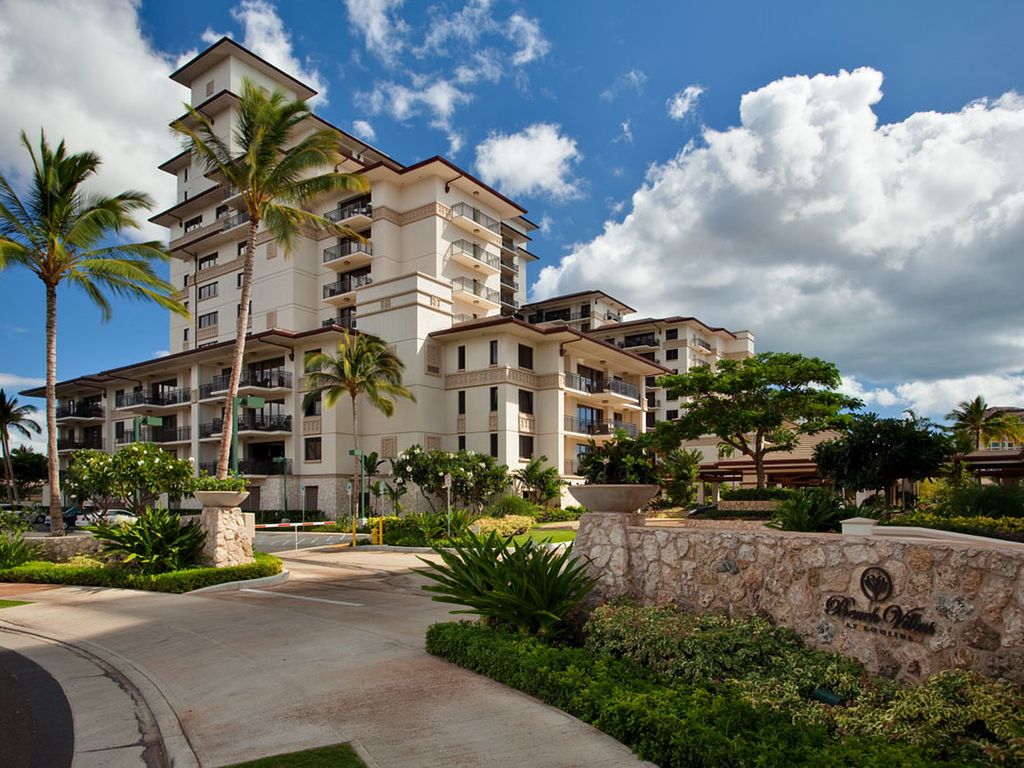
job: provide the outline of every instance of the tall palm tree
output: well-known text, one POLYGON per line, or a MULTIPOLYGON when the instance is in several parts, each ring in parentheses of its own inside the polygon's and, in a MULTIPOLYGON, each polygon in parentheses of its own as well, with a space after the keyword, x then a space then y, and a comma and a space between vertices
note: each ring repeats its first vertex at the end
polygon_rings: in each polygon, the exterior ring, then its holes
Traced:
POLYGON ((132 189, 110 197, 88 192, 82 186, 96 174, 102 160, 95 152, 67 153, 63 140, 53 149, 41 131, 38 156, 23 131, 20 139, 30 155, 33 169, 23 200, 0 173, 0 269, 17 265, 32 271, 44 284, 46 308, 46 405, 51 523, 53 535, 63 535, 57 447, 56 403, 56 316, 58 288, 64 283, 82 290, 100 310, 105 322, 112 314, 107 294, 152 301, 172 311, 188 316, 186 308, 173 298, 174 288, 155 273, 154 263, 170 258, 160 242, 122 242, 125 230, 140 227, 133 214, 153 207, 150 196, 132 189))
MULTIPOLYGON (((395 402, 392 398, 402 397, 415 402, 415 397, 402 383, 403 363, 390 351, 381 339, 367 334, 350 334, 346 329, 337 346, 337 355, 319 354, 310 357, 306 362, 307 390, 304 400, 304 409, 309 407, 321 395, 324 407, 333 407, 345 394, 351 398, 352 424, 354 448, 359 449, 358 402, 360 394, 375 408, 388 417, 394 414, 395 402)), ((354 455, 354 481, 359 477, 360 460, 358 455, 354 455)), ((362 487, 357 498, 362 499, 362 487)))
POLYGON ((974 450, 980 450, 983 443, 997 439, 1009 438, 1019 442, 1024 438, 1024 423, 1016 415, 997 410, 990 410, 983 396, 979 395, 972 400, 960 402, 956 408, 946 415, 946 419, 952 421, 954 431, 961 432, 969 437, 974 450))
MULTIPOLYGON (((211 120, 187 104, 188 118, 173 124, 173 130, 183 137, 184 145, 218 182, 238 190, 249 219, 235 345, 226 403, 230 407, 237 394, 243 362, 248 323, 256 235, 262 224, 288 255, 296 238, 306 230, 326 230, 336 235, 359 238, 353 231, 302 208, 322 195, 342 191, 366 191, 369 187, 364 177, 339 172, 315 173, 325 167, 335 169, 343 160, 335 133, 329 130, 318 130, 302 135, 312 116, 304 100, 290 100, 278 90, 269 95, 246 79, 238 107, 237 125, 231 139, 218 135, 211 120)), ((226 478, 232 438, 231 420, 225 418, 217 467, 217 477, 226 478)))
POLYGON ((32 433, 39 434, 41 429, 38 423, 30 417, 38 410, 33 406, 29 405, 19 406, 16 398, 8 398, 4 390, 0 388, 0 445, 3 451, 5 475, 7 481, 10 501, 15 502, 19 501, 11 456, 10 434, 13 432, 27 439, 31 438, 32 433))

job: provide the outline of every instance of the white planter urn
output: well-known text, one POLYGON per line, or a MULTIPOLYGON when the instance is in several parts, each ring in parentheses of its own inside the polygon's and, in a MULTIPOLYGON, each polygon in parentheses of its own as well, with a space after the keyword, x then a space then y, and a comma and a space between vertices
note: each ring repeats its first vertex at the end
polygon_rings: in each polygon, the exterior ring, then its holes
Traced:
POLYGON ((249 491, 235 491, 207 490, 205 491, 196 491, 193 495, 201 504, 204 509, 208 507, 225 508, 230 508, 237 507, 247 499, 249 495, 249 491))
POLYGON ((570 486, 568 490, 589 512, 616 513, 635 513, 656 496, 660 489, 658 485, 650 484, 587 484, 570 486))

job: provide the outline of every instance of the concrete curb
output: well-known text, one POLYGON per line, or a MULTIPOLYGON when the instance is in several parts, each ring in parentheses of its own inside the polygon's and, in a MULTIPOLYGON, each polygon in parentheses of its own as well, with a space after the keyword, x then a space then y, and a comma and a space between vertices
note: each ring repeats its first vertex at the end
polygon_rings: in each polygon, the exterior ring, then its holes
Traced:
POLYGON ((24 627, 14 622, 0 620, 0 626, 14 633, 35 637, 58 646, 63 646, 86 658, 93 657, 117 672, 135 688, 159 729, 160 737, 169 763, 172 768, 199 768, 209 760, 202 761, 185 733, 177 714, 171 705, 161 685, 127 659, 107 649, 84 640, 78 639, 71 640, 34 627, 24 627))
POLYGON ((290 573, 287 569, 278 574, 252 579, 227 582, 203 587, 183 594, 189 595, 238 590, 247 587, 262 587, 278 585, 287 581, 290 577, 290 573))

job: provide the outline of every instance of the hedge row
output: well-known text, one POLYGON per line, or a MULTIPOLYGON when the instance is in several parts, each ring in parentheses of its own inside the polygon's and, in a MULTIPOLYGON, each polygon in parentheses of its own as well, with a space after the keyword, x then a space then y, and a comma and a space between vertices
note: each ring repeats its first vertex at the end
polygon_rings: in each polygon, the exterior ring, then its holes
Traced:
POLYGON ((912 512, 881 521, 882 525, 910 526, 937 529, 1012 541, 1024 542, 1024 518, 1007 517, 963 516, 947 516, 923 512, 912 512))
POLYGON ((282 569, 282 561, 272 555, 256 552, 253 564, 218 568, 204 567, 188 569, 155 575, 144 575, 126 568, 111 567, 103 565, 78 565, 33 561, 14 568, 0 570, 0 582, 61 584, 66 585, 108 587, 172 593, 183 593, 225 582, 254 579, 279 574, 282 569))
POLYGON ((638 664, 580 648, 549 646, 534 638, 510 634, 472 623, 443 623, 429 627, 425 647, 431 653, 534 696, 593 725, 630 747, 638 756, 666 768, 713 768, 814 766, 818 768, 922 768, 954 765, 926 757, 911 747, 891 744, 881 737, 832 738, 823 726, 793 723, 784 712, 750 705, 728 686, 686 684, 664 678, 638 664))
POLYGON ((722 500, 737 501, 782 501, 791 498, 794 492, 792 489, 782 488, 727 488, 722 490, 721 496, 722 500))

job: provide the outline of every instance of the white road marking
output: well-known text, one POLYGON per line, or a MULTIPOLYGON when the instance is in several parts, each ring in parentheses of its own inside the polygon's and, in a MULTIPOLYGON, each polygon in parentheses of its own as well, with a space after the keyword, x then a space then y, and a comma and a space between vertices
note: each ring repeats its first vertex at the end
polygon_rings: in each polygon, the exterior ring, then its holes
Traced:
POLYGON ((298 595, 287 593, 273 592, 252 588, 241 588, 240 592, 256 593, 269 596, 288 598, 318 602, 354 607, 363 607, 363 604, 359 603, 335 600, 298 595))

